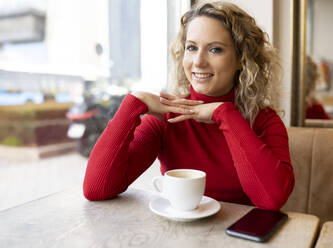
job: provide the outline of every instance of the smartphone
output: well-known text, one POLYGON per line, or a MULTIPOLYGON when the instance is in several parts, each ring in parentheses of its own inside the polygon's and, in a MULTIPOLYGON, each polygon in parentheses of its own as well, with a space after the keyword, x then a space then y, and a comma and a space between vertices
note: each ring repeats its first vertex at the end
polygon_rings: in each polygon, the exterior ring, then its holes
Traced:
POLYGON ((240 219, 226 229, 226 233, 232 236, 259 242, 264 242, 268 241, 271 236, 285 223, 288 218, 288 215, 282 212, 278 211, 269 210, 265 210, 257 208, 254 208, 245 215, 240 219))

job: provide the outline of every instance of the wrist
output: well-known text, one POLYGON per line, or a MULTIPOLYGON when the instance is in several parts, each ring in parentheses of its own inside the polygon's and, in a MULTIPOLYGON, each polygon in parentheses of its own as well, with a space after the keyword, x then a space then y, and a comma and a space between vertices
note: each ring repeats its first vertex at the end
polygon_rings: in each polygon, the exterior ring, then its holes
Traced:
POLYGON ((223 102, 217 102, 213 104, 212 107, 211 111, 209 112, 211 113, 210 116, 210 120, 214 121, 215 122, 213 119, 213 116, 216 109, 217 109, 225 103, 223 102))
POLYGON ((131 94, 135 97, 149 108, 149 97, 146 92, 138 91, 136 91, 131 94))
POLYGON ((144 101, 144 92, 139 91, 135 91, 131 93, 132 95, 144 102, 143 99, 144 101))

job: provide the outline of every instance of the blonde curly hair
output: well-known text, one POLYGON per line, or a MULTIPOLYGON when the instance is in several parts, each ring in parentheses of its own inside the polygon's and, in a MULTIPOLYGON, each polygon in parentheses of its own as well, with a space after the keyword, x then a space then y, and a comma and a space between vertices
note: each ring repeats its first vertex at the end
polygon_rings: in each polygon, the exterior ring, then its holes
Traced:
POLYGON ((307 55, 306 58, 306 80, 305 91, 306 95, 305 96, 306 102, 308 106, 312 105, 315 100, 316 102, 315 91, 316 83, 319 77, 318 68, 318 66, 317 65, 309 55, 307 55))
POLYGON ((186 77, 182 63, 184 54, 187 29, 190 22, 195 18, 199 16, 205 16, 218 19, 229 32, 233 41, 237 56, 241 64, 242 68, 236 76, 235 89, 235 105, 245 119, 249 120, 251 127, 260 109, 268 107, 275 109, 278 103, 278 97, 280 90, 281 72, 281 68, 276 51, 268 40, 268 36, 257 25, 254 19, 244 11, 235 5, 227 2, 200 2, 182 16, 180 31, 171 46, 171 54, 174 62, 168 87, 171 92, 177 95, 185 96, 189 94, 190 83, 186 77))

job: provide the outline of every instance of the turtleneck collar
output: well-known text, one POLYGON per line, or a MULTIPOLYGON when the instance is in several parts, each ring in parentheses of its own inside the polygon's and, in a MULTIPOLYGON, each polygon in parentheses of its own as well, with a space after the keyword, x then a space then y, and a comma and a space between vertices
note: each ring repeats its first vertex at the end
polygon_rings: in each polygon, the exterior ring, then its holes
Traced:
POLYGON ((217 97, 208 96, 203 94, 198 93, 194 90, 192 86, 190 86, 190 95, 189 99, 192 100, 201 100, 205 102, 205 103, 218 102, 234 102, 235 92, 234 86, 226 95, 225 95, 217 97))

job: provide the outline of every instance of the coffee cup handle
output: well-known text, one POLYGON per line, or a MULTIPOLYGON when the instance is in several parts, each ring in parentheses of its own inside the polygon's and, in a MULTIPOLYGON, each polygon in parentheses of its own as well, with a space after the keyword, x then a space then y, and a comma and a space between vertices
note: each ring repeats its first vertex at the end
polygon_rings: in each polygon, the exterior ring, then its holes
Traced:
POLYGON ((158 182, 162 182, 162 186, 163 184, 163 176, 157 176, 153 178, 152 183, 153 185, 156 190, 157 191, 161 193, 163 192, 163 185, 162 188, 160 187, 159 186, 160 183, 158 182))

